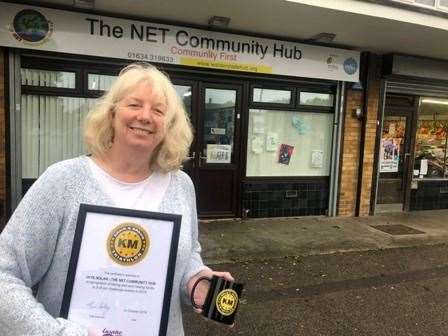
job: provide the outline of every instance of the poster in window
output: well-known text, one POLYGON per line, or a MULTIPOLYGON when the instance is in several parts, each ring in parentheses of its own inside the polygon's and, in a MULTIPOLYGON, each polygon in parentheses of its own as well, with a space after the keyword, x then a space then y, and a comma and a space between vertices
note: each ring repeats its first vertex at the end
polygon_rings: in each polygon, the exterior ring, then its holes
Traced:
POLYGON ((231 145, 223 145, 207 144, 207 157, 206 162, 209 163, 230 163, 231 161, 231 145))
MULTIPOLYGON (((380 172, 385 173, 389 173, 398 172, 399 168, 400 152, 400 147, 404 139, 405 128, 406 126, 405 121, 400 119, 386 119, 384 122, 381 142, 380 155, 380 172)), ((395 116, 390 118, 396 118, 395 116)))
POLYGON ((380 167, 380 172, 398 172, 399 161, 400 151, 400 146, 401 138, 383 138, 381 141, 381 145, 380 160, 381 158, 380 167))
POLYGON ((292 118, 292 125, 298 132, 298 134, 305 135, 309 133, 311 129, 310 125, 308 124, 302 116, 298 115, 294 115, 292 118))
POLYGON ((292 154, 293 154, 294 146, 289 145, 285 144, 280 145, 279 158, 278 162, 281 164, 289 165, 292 154))

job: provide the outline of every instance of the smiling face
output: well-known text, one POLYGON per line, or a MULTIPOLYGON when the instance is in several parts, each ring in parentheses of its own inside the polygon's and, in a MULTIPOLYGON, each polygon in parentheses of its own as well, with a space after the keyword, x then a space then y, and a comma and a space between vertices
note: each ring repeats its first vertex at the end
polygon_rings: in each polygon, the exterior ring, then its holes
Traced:
POLYGON ((124 151, 133 151, 151 155, 154 150, 163 140, 166 133, 166 119, 167 105, 165 97, 160 91, 156 90, 147 82, 141 82, 132 89, 127 92, 117 104, 114 115, 113 120, 114 137, 112 146, 124 151))

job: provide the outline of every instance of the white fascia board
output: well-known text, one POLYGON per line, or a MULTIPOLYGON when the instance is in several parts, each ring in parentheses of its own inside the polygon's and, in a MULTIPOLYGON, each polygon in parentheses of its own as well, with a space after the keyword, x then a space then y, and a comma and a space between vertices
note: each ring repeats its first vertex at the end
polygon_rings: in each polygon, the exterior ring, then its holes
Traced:
POLYGON ((356 14, 380 18, 401 22, 404 22, 444 30, 448 30, 448 19, 446 18, 405 9, 373 3, 357 0, 283 0, 291 2, 316 7, 356 14))

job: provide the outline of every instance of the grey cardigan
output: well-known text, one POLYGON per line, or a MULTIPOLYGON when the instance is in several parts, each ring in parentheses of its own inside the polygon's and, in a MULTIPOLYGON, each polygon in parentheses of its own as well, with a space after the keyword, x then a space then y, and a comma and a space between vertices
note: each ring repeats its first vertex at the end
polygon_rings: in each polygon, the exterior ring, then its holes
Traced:
MULTIPOLYGON (((80 203, 119 207, 103 191, 91 174, 86 155, 78 158, 63 161, 50 166, 33 185, 18 206, 0 237, 0 334, 11 336, 87 336, 86 328, 64 319, 58 317, 61 305, 78 212, 80 203), (37 299, 34 298, 30 288, 39 283, 37 299)), ((171 181, 160 205, 159 212, 182 214, 182 220, 171 302, 168 327, 168 335, 178 336, 184 334, 182 320, 180 302, 181 296, 186 297, 186 284, 190 277, 205 268, 201 259, 198 238, 196 207, 194 187, 189 177, 182 171, 171 172, 171 181)))

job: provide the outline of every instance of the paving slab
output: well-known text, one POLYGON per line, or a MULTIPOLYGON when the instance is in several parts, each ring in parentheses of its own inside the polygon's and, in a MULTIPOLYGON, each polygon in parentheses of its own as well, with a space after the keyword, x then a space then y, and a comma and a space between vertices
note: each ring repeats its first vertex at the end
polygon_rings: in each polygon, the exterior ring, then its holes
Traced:
POLYGON ((427 211, 388 213, 365 217, 310 217, 218 220, 201 221, 199 225, 200 234, 199 239, 203 247, 202 255, 206 264, 213 264, 256 259, 266 259, 289 256, 298 256, 324 254, 353 251, 362 251, 423 245, 430 245, 448 242, 448 210, 433 210, 427 211), (389 226, 401 225, 405 229, 401 231, 391 227, 391 234, 375 228, 375 226, 389 226), (414 230, 421 231, 417 234, 414 230))

